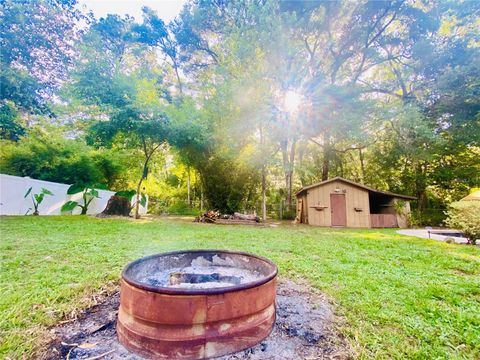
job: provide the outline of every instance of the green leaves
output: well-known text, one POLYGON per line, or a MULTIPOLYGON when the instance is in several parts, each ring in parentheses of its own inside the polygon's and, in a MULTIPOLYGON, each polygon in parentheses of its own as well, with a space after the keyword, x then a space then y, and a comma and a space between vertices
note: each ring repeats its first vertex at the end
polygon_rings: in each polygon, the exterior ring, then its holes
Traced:
POLYGON ((117 192, 113 195, 117 196, 124 197, 130 200, 131 201, 133 197, 136 193, 136 191, 134 190, 124 190, 122 191, 117 192))
POLYGON ((68 188, 67 193, 69 195, 71 195, 79 193, 85 190, 86 188, 87 187, 83 184, 77 183, 72 185, 68 188))
POLYGON ((52 192, 45 188, 42 188, 41 191, 42 194, 49 195, 54 195, 52 192))
POLYGON ((106 185, 99 183, 91 184, 87 184, 77 183, 70 186, 67 191, 67 194, 70 195, 76 194, 84 191, 88 192, 93 196, 98 198, 98 191, 95 190, 98 189, 108 190, 108 188, 106 185))
POLYGON ((146 198, 145 194, 142 193, 141 196, 140 201, 140 205, 144 207, 145 207, 146 203, 146 198))
MULTIPOLYGON (((39 194, 35 194, 34 196, 35 198, 39 195, 55 195, 52 192, 45 188, 41 188, 41 192, 39 194)), ((31 192, 33 187, 30 187, 24 196, 25 199, 31 192)))
POLYGON ((77 203, 79 202, 73 201, 68 201, 61 207, 61 211, 63 212, 67 212, 71 211, 80 204, 77 203))
POLYGON ((91 190, 86 193, 87 194, 92 196, 93 197, 99 198, 99 194, 98 191, 92 188, 91 190))
MULTIPOLYGON (((136 191, 134 190, 123 190, 125 191, 120 191, 115 193, 115 196, 118 196, 126 198, 130 201, 132 201, 133 197, 136 195, 136 191)), ((143 193, 140 194, 139 204, 144 207, 146 206, 147 199, 145 194, 143 193)))
POLYGON ((73 195, 82 192, 83 194, 82 196, 84 204, 80 205, 77 201, 68 201, 62 206, 61 211, 63 212, 72 211, 76 206, 80 206, 82 209, 82 214, 86 214, 89 206, 93 199, 94 198, 100 198, 99 193, 97 189, 109 189, 106 185, 100 183, 88 184, 77 183, 70 186, 67 191, 67 195, 73 195))
POLYGON ((43 201, 44 197, 45 194, 43 193, 39 193, 41 194, 34 194, 34 198, 37 203, 38 204, 39 204, 43 201))
POLYGON ((25 199, 31 192, 32 190, 32 187, 30 187, 24 196, 25 199))
POLYGON ((99 189, 104 190, 108 190, 108 186, 104 184, 98 183, 96 183, 92 185, 91 188, 99 189))
POLYGON ((465 200, 452 203, 450 205, 447 212, 448 217, 445 222, 449 226, 456 229, 462 230, 471 244, 476 244, 477 240, 480 240, 480 202, 473 200, 465 200))
MULTIPOLYGON (((33 214, 34 215, 39 215, 38 207, 42 202, 46 194, 47 195, 53 195, 53 193, 47 189, 45 188, 41 188, 41 190, 39 193, 33 194, 32 199, 33 206, 35 210, 33 214)), ((31 195, 32 189, 34 187, 30 187, 27 191, 23 198, 26 198, 30 193, 31 195)), ((27 212, 27 214, 32 209, 30 208, 27 212)))

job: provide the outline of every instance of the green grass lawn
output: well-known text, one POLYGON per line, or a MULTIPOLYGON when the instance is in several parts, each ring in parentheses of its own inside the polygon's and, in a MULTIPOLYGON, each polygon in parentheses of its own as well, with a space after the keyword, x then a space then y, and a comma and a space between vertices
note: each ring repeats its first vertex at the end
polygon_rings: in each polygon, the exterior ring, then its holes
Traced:
POLYGON ((103 219, 78 216, 65 217, 4 217, 0 219, 0 357, 32 358, 45 341, 49 328, 74 310, 88 305, 87 296, 107 286, 116 287, 123 266, 130 261, 144 255, 170 250, 196 248, 220 248, 244 250, 268 257, 278 264, 281 277, 302 278, 328 295, 335 307, 339 320, 338 328, 351 346, 355 358, 480 359, 480 251, 479 247, 455 245, 397 235, 394 230, 339 230, 301 226, 282 226, 275 228, 205 225, 176 220, 135 221, 103 219))

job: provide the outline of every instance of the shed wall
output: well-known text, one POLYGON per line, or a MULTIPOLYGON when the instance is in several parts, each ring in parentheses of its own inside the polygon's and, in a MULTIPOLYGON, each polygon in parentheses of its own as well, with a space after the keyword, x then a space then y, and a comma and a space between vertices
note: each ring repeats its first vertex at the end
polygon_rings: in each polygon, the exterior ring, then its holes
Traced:
POLYGON ((330 194, 335 192, 336 187, 345 191, 346 199, 347 227, 361 227, 370 228, 370 212, 368 191, 363 189, 358 188, 340 181, 335 181, 307 190, 307 205, 308 223, 312 225, 323 226, 331 226, 331 215, 330 194), (321 211, 315 209, 314 206, 327 206, 321 211), (355 211, 355 208, 362 208, 361 212, 355 211))
POLYGON ((408 228, 408 217, 411 211, 410 204, 410 202, 408 201, 403 200, 399 199, 395 199, 395 203, 402 201, 403 203, 403 209, 402 209, 397 213, 396 214, 398 226, 400 228, 408 228))

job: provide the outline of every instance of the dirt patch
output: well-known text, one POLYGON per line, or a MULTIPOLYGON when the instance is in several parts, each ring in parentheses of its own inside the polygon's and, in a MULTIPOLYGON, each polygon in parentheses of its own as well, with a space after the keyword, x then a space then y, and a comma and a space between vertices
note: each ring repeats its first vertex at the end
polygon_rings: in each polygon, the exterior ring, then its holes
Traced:
MULTIPOLYGON (((333 332, 333 315, 331 306, 325 297, 306 286, 289 281, 281 281, 278 286, 277 297, 277 318, 272 334, 259 344, 249 349, 230 355, 217 358, 223 360, 238 360, 242 359, 255 360, 306 359, 310 360, 323 359, 344 359, 349 357, 342 339, 333 332)), ((64 324, 51 330, 55 338, 46 351, 45 359, 125 359, 138 360, 142 358, 129 352, 117 341, 116 330, 116 320, 119 303, 119 293, 117 292, 106 298, 104 302, 85 311, 76 321, 64 324)))
POLYGON ((113 215, 106 214, 100 213, 99 214, 93 215, 91 215, 92 217, 104 219, 112 219, 129 220, 137 220, 132 216, 113 215))
POLYGON ((475 272, 472 270, 467 270, 460 268, 454 268, 450 271, 454 274, 462 276, 470 276, 475 275, 475 272))

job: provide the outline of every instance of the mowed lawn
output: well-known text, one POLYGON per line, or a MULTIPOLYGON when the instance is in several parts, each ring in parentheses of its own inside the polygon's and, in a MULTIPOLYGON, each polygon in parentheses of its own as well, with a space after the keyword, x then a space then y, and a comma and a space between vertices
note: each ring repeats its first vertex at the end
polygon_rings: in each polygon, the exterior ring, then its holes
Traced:
POLYGON ((117 287, 121 270, 126 263, 144 255, 177 249, 210 248, 238 249, 266 256, 278 264, 281 277, 302 278, 328 295, 338 316, 338 331, 345 336, 355 358, 480 359, 480 248, 455 245, 397 235, 394 230, 340 230, 288 225, 276 227, 220 226, 193 223, 172 219, 131 221, 93 218, 82 216, 56 217, 31 217, 4 217, 0 219, 0 254, 1 258, 0 289, 0 358, 35 358, 48 337, 48 328, 89 303, 89 296, 103 289, 117 287))

